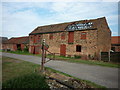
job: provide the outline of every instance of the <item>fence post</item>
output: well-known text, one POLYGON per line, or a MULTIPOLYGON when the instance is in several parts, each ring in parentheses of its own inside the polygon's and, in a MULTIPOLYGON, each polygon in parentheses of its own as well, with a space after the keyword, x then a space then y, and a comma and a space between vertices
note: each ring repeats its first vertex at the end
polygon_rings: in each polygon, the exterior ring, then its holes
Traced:
POLYGON ((43 39, 42 46, 42 56, 41 67, 41 71, 44 72, 44 68, 45 56, 45 48, 44 50, 45 43, 45 39, 43 39))
POLYGON ((101 60, 101 49, 100 51, 100 55, 99 60, 101 60))
POLYGON ((109 55, 109 63, 110 61, 110 49, 108 53, 109 55))

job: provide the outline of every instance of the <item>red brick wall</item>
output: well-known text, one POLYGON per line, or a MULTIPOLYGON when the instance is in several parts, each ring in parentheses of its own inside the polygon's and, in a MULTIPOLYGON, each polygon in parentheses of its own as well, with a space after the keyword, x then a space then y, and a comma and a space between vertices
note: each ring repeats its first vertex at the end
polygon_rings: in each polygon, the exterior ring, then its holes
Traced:
POLYGON ((15 44, 13 44, 13 51, 16 51, 17 49, 17 45, 15 44))
POLYGON ((99 22, 100 23, 102 24, 98 24, 98 39, 97 40, 98 44, 98 48, 97 51, 98 49, 97 53, 101 52, 99 51, 104 52, 109 52, 107 51, 111 50, 111 32, 109 28, 105 19, 100 19, 99 22))
MULTIPOLYGON (((88 57, 89 56, 93 58, 94 58, 98 59, 100 51, 102 50, 103 51, 108 51, 111 47, 111 31, 109 29, 105 19, 101 19, 97 21, 93 21, 94 26, 93 27, 97 26, 97 29, 93 30, 77 31, 72 32, 72 33, 66 31, 65 30, 64 35, 65 33, 64 40, 62 36, 63 32, 57 33, 53 33, 53 39, 50 38, 50 35, 52 34, 39 34, 35 36, 34 35, 30 35, 30 37, 35 37, 39 35, 41 35, 41 38, 37 40, 40 40, 45 39, 46 43, 49 45, 49 49, 48 50, 53 53, 60 53, 60 48, 62 44, 66 45, 66 54, 71 55, 71 56, 78 55, 82 56, 82 58, 87 59, 88 57), (76 45, 81 45, 81 52, 76 52, 76 45), (82 35, 83 31, 85 34, 82 35), (67 42, 71 42, 70 44, 67 42)), ((29 51, 32 52, 32 47, 31 49, 32 44, 34 46, 41 45, 41 42, 35 44, 35 42, 34 44, 31 38, 30 39, 30 47, 29 51)), ((39 50, 39 54, 41 51, 42 50, 39 50)))
POLYGON ((35 54, 39 54, 41 52, 40 45, 41 47, 41 43, 42 35, 30 35, 29 40, 29 52, 35 54))
POLYGON ((24 50, 25 46, 24 44, 21 44, 21 50, 24 50))

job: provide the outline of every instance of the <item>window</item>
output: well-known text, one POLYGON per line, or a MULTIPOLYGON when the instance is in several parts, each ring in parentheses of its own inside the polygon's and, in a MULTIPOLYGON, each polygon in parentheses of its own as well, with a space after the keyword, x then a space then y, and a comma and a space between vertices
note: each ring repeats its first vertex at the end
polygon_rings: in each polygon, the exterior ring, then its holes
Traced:
POLYGON ((81 45, 76 45, 76 52, 81 52, 81 45))
POLYGON ((86 32, 82 32, 81 35, 81 39, 86 39, 86 32))
POLYGON ((62 33, 61 35, 61 39, 64 40, 65 38, 65 33, 62 33))
POLYGON ((49 37, 49 39, 53 39, 53 34, 50 34, 49 37))

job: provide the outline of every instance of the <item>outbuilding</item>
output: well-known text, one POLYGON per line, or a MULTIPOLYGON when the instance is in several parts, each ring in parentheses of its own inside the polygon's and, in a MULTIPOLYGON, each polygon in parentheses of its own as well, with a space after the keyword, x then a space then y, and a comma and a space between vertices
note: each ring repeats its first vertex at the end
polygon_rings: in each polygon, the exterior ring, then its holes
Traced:
POLYGON ((112 36, 111 39, 111 50, 113 50, 115 52, 120 52, 120 36, 112 36))
POLYGON ((30 47, 28 46, 29 44, 29 37, 27 36, 24 37, 15 37, 11 38, 7 41, 3 43, 3 49, 6 50, 16 51, 17 50, 24 50, 24 48, 30 47))

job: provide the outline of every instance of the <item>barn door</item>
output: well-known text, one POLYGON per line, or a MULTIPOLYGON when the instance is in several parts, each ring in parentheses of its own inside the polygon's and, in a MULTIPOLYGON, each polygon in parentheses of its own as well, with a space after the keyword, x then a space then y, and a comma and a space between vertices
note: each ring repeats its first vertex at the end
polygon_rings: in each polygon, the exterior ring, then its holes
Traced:
POLYGON ((66 45, 64 44, 63 43, 60 47, 60 54, 61 56, 65 56, 66 54, 66 45))
POLYGON ((35 54, 35 47, 33 46, 31 46, 31 53, 34 54, 35 54))
POLYGON ((39 54, 39 46, 35 46, 35 54, 39 54))
POLYGON ((68 43, 73 43, 74 41, 74 32, 69 32, 68 35, 68 43))

